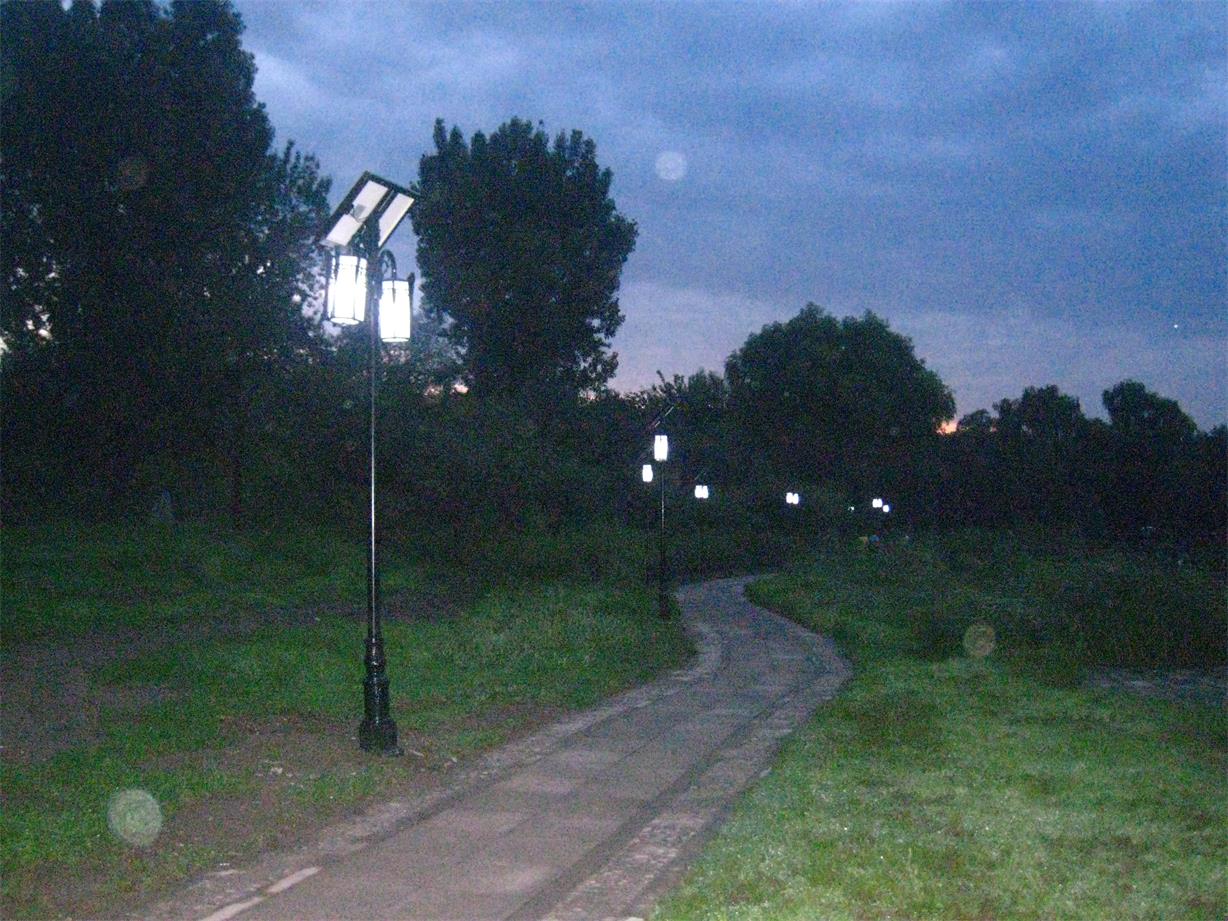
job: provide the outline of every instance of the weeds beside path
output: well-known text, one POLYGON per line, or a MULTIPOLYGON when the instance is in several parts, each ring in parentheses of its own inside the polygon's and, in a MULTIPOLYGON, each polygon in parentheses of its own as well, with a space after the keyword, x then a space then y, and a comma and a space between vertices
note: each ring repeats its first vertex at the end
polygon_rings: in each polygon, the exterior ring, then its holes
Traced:
MULTIPOLYGON (((854 680, 793 739, 771 774, 747 797, 681 889, 653 916, 656 921, 691 919, 876 919, 901 918, 1221 919, 1228 916, 1228 716, 1220 706, 1170 702, 1081 686, 1084 668, 1104 656, 1147 657, 1147 631, 1129 620, 1210 618, 1208 636, 1223 616, 1222 593, 1189 572, 1163 607, 1128 590, 1161 567, 1119 554, 1040 554, 996 540, 984 547, 938 539, 877 553, 839 549, 751 588, 753 599, 836 639, 855 665, 854 680), (996 648, 970 656, 962 641, 973 624, 996 626, 996 648), (1092 603, 1109 604, 1119 621, 1121 646, 1108 650, 1095 644, 1114 640, 1092 603), (1092 621, 1100 630, 1070 630, 1069 616, 1092 621), (1037 629, 1048 617, 1052 633, 1037 629), (1089 583, 1107 590, 1093 596, 1089 583)), ((1201 653, 1156 633, 1152 638, 1189 661, 1201 653)), ((1214 648, 1200 652, 1210 660, 1223 652, 1214 648)))

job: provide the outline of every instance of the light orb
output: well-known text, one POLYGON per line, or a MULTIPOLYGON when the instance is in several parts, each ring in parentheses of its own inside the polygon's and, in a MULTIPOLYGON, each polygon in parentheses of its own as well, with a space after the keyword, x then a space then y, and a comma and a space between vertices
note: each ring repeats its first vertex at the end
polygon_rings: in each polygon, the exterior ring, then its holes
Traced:
POLYGON ((994 628, 990 625, 980 621, 969 626, 965 632, 963 640, 964 647, 968 655, 974 658, 985 658, 992 652, 996 645, 996 634, 994 628))
POLYGON ((113 834, 128 844, 138 847, 148 847, 155 841, 161 831, 163 820, 161 809, 155 798, 145 790, 132 788, 117 792, 109 800, 107 810, 108 825, 113 834))
POLYGON ((657 156, 654 169, 660 179, 670 182, 676 182, 685 177, 688 169, 688 164, 686 156, 680 152, 672 150, 667 150, 662 152, 657 156))

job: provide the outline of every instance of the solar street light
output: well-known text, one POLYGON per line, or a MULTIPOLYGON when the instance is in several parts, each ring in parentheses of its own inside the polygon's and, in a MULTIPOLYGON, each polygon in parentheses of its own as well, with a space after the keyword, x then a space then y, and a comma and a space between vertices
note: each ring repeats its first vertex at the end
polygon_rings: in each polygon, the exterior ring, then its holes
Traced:
POLYGON ((383 754, 400 754, 396 725, 391 716, 389 685, 382 632, 383 607, 379 573, 376 474, 376 413, 381 338, 388 342, 407 342, 411 329, 413 276, 399 280, 393 253, 382 249, 408 212, 414 198, 406 188, 365 171, 331 216, 319 242, 331 248, 325 300, 328 319, 340 325, 367 324, 369 330, 368 405, 369 431, 368 447, 367 626, 364 661, 364 716, 358 731, 360 748, 383 754))

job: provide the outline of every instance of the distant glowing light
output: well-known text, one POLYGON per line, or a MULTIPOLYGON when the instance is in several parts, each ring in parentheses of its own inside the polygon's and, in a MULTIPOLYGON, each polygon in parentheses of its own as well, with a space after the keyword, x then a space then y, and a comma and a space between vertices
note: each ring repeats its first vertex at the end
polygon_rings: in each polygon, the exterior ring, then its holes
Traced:
POLYGON ((705 500, 710 498, 709 486, 701 484, 696 484, 694 490, 695 498, 705 500))
POLYGON ((883 500, 877 497, 872 500, 872 507, 876 509, 881 509, 884 504, 883 500))
POLYGON ((655 461, 664 462, 668 459, 669 444, 668 443, 668 436, 664 434, 658 434, 654 436, 653 451, 653 456, 655 461))
POLYGON ((884 514, 889 513, 891 509, 891 505, 883 503, 882 510, 884 514))
POLYGON ((786 492, 785 500, 787 505, 800 505, 800 493, 789 491, 791 492, 786 492))
POLYGON ((653 480, 653 469, 651 464, 644 464, 642 468, 642 479, 644 483, 651 483, 653 480))
POLYGON ((659 178, 666 181, 673 182, 678 181, 685 177, 688 167, 687 157, 679 151, 665 150, 658 155, 655 162, 655 170, 659 178))

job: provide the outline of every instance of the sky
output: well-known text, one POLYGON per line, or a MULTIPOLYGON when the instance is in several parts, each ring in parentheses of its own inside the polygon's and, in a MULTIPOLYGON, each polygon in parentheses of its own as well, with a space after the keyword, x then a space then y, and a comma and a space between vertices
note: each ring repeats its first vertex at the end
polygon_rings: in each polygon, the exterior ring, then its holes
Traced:
MULTIPOLYGON (((489 133, 514 116, 542 123, 549 134, 578 129, 596 142, 599 163, 613 171, 612 198, 640 232, 623 274, 619 298, 625 321, 612 344, 621 361, 614 387, 634 391, 671 375, 723 369, 725 358, 767 323, 788 320, 810 301, 841 317, 873 311, 913 341, 917 355, 954 391, 959 416, 1048 383, 1080 399, 1085 414, 1103 416, 1101 392, 1128 377, 1179 403, 1205 429, 1228 419, 1228 3, 862 3, 592 2, 409 3, 348 0, 235 0, 258 69, 255 89, 279 135, 318 157, 338 200, 365 169, 411 185, 437 117, 466 134, 489 133)), ((399 265, 412 271, 415 242, 407 221, 394 238, 399 265)))

